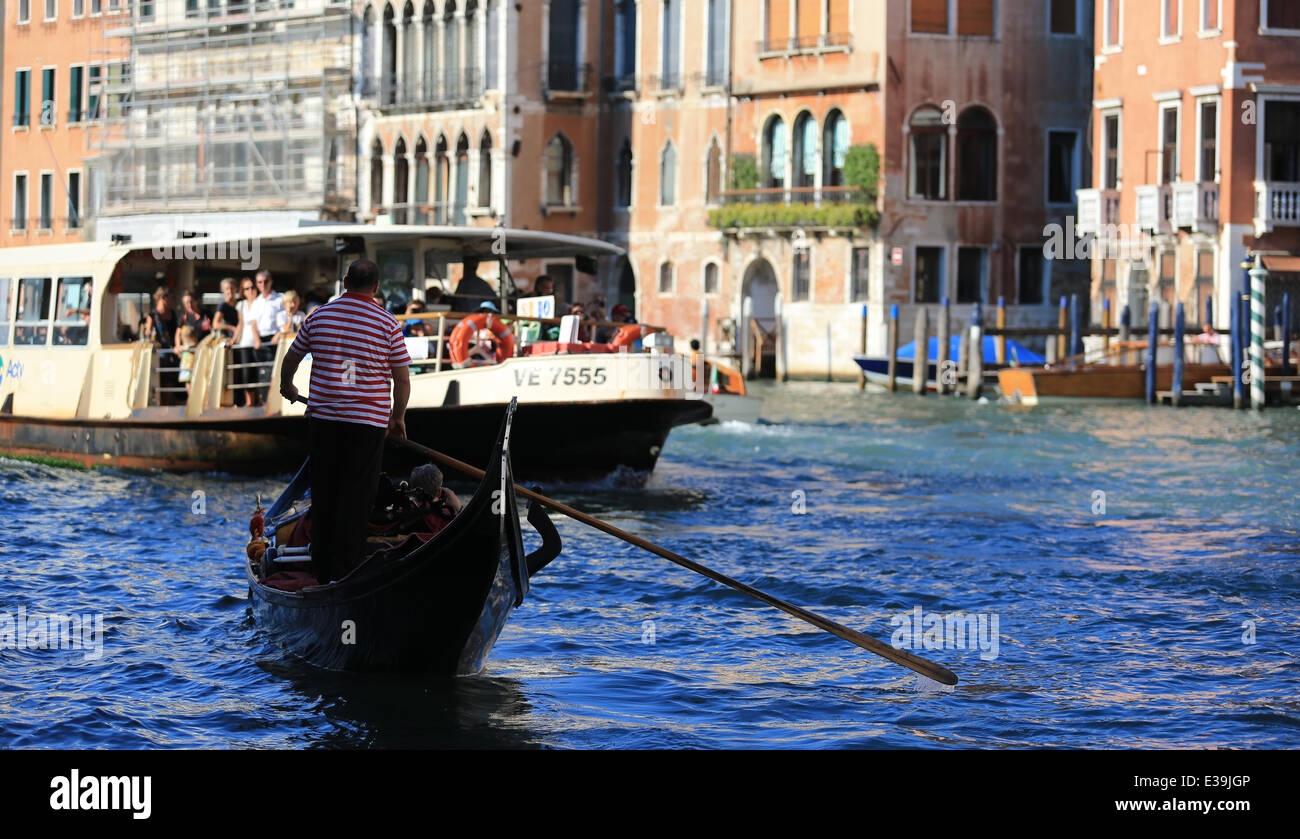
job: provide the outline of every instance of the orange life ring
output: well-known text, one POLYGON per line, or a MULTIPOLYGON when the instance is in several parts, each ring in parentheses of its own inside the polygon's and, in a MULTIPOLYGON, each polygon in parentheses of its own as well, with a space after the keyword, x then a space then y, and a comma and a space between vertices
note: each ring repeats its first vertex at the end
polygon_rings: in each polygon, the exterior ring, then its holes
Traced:
POLYGON ((644 337, 644 326, 637 324, 629 324, 620 328, 609 344, 616 347, 631 346, 644 337))
POLYGON ((500 363, 514 355, 514 337, 508 325, 488 311, 464 317, 454 328, 449 339, 449 351, 453 363, 461 364, 470 359, 469 344, 477 339, 480 331, 484 329, 489 329, 496 338, 495 363, 500 363))

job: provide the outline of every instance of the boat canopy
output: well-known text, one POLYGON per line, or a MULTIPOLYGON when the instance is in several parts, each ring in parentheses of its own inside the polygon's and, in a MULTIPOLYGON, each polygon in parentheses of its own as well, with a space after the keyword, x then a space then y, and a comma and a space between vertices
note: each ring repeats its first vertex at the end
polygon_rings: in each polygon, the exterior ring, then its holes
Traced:
MULTIPOLYGON (((1009 363, 1024 365, 1045 363, 1045 358, 1017 342, 1008 338, 1006 342, 1006 358, 1009 363)), ((996 340, 994 336, 984 335, 983 340, 983 357, 986 364, 996 363, 996 340)), ((916 350, 915 341, 899 347, 897 356, 899 359, 910 360, 915 358, 916 350)), ((948 359, 958 358, 961 336, 950 336, 948 359)), ((938 358, 938 337, 929 337, 928 360, 932 363, 938 358)))
POLYGON ((238 246, 255 238, 259 252, 280 253, 290 252, 305 257, 318 248, 322 254, 357 250, 338 246, 348 238, 361 239, 368 248, 420 243, 427 252, 444 255, 456 263, 469 256, 485 262, 504 256, 508 260, 586 256, 595 257, 624 255, 625 249, 597 239, 525 229, 407 225, 379 225, 336 223, 255 232, 227 230, 213 235, 145 241, 115 242, 104 241, 43 245, 0 249, 0 273, 11 267, 41 264, 56 270, 65 265, 97 264, 107 257, 115 262, 127 253, 144 251, 168 255, 195 247, 239 253, 238 246))

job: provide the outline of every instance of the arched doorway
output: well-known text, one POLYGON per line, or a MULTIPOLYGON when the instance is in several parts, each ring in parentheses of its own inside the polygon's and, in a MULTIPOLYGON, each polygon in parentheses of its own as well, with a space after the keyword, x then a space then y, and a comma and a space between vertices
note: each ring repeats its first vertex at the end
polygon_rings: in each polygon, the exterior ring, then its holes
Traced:
POLYGON ((621 267, 618 273, 618 284, 617 303, 627 306, 632 312, 634 317, 637 317, 636 292, 636 279, 631 263, 624 257, 620 258, 621 267))
POLYGON ((742 304, 741 343, 742 371, 746 378, 775 378, 777 373, 776 363, 779 340, 779 286, 774 269, 766 259, 760 257, 751 262, 746 270, 742 286, 742 304))

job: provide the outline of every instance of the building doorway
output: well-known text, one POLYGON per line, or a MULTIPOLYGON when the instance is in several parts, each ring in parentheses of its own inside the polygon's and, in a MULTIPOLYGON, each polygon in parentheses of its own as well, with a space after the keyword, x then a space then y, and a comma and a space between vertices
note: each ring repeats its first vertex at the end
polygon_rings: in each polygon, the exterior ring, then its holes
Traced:
POLYGON ((779 312, 779 286, 774 269, 765 258, 757 258, 746 269, 742 286, 741 351, 743 375, 747 378, 775 378, 777 373, 776 361, 780 337, 779 312))

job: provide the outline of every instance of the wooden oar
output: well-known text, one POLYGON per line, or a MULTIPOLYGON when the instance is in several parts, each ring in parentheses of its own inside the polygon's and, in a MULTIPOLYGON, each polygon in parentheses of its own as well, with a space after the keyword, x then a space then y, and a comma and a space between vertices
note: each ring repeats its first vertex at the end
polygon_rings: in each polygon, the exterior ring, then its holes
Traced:
MULTIPOLYGON (((516 492, 589 526, 609 534, 765 603, 873 653, 910 669, 932 680, 948 685, 956 685, 959 678, 949 670, 934 662, 897 648, 826 618, 777 598, 711 569, 665 548, 519 485, 515 485, 516 492)), ((470 465, 405 438, 388 437, 390 443, 428 457, 453 470, 481 480, 486 472, 470 465)))

